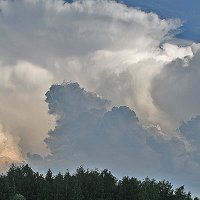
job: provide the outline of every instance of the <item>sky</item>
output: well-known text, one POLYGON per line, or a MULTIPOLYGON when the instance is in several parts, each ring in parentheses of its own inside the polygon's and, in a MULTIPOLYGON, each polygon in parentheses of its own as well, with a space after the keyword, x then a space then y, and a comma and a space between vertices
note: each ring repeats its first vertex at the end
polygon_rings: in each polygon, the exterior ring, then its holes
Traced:
POLYGON ((186 2, 182 4, 178 1, 126 1, 122 3, 104 0, 88 0, 63 3, 61 0, 0 0, 0 170, 4 172, 11 163, 27 163, 37 170, 44 171, 50 167, 55 171, 73 170, 81 165, 91 168, 107 168, 113 171, 118 177, 128 175, 143 178, 147 176, 158 179, 166 179, 178 186, 183 185, 194 194, 199 195, 198 191, 200 164, 200 109, 199 105, 200 99, 199 87, 200 71, 200 54, 198 13, 195 11, 199 2, 194 0, 194 4, 186 2), (187 9, 190 14, 185 14, 187 9))
POLYGON ((142 10, 146 11, 147 12, 155 12, 162 18, 180 18, 184 23, 184 25, 181 30, 183 30, 176 36, 179 38, 190 40, 198 42, 200 41, 200 24, 199 20, 198 20, 200 16, 199 9, 200 5, 200 1, 198 0, 186 1, 188 0, 155 0, 151 1, 147 0, 124 0, 124 3, 129 6, 134 6, 138 7, 142 10))

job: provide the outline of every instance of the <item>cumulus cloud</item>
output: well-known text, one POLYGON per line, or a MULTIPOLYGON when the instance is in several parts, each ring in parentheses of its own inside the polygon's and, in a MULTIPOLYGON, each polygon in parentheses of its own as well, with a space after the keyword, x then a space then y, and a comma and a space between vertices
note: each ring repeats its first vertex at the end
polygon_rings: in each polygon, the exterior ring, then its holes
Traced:
MULTIPOLYGON (((20 94, 22 90, 26 92, 26 99, 30 93, 35 97, 39 97, 33 101, 39 106, 43 114, 47 108, 41 102, 43 91, 49 87, 52 82, 60 81, 64 79, 78 82, 86 88, 99 94, 111 99, 114 105, 129 105, 137 111, 139 117, 144 121, 152 121, 156 124, 158 119, 163 119, 158 109, 153 105, 149 88, 152 77, 159 72, 165 63, 191 54, 190 47, 179 47, 165 44, 166 40, 170 40, 181 25, 180 20, 161 20, 156 14, 143 12, 133 8, 128 8, 124 5, 113 1, 101 0, 95 1, 89 0, 63 4, 63 1, 56 1, 50 0, 46 1, 40 0, 36 1, 31 0, 7 1, 1 1, 0 8, 1 6, 0 23, 1 28, 0 49, 0 59, 2 75, 0 82, 8 82, 4 84, 1 90, 8 91, 8 86, 12 87, 15 80, 14 87, 19 84, 21 89, 15 88, 18 98, 23 100, 17 104, 23 105, 24 94, 20 94), (41 75, 36 74, 35 69, 42 71, 41 75), (38 90, 37 94, 34 93, 36 86, 38 90), (173 51, 179 52, 174 56, 173 51)), ((9 94, 5 91, 4 99, 14 100, 11 104, 15 104, 14 97, 10 98, 13 89, 9 94)), ((36 130, 37 134, 47 132, 47 126, 41 130, 36 130)), ((41 116, 40 121, 47 121, 47 116, 41 116)), ((5 113, 4 116, 12 117, 9 113, 5 113)), ((37 124, 38 129, 43 126, 37 124)), ((6 126, 11 126, 7 122, 6 126)), ((33 131, 31 135, 36 135, 33 131)), ((31 121, 35 123, 36 119, 31 121)))
POLYGON ((165 66, 157 76, 153 80, 151 88, 151 92, 154 104, 168 116, 168 120, 171 121, 170 125, 175 124, 174 127, 178 127, 179 122, 182 120, 188 120, 193 117, 199 114, 200 110, 198 105, 200 100, 200 95, 198 86, 200 75, 200 67, 199 69, 200 56, 199 45, 193 44, 191 48, 195 55, 191 57, 187 57, 184 59, 178 59, 172 62, 165 66))
MULTIPOLYGON (((180 136, 176 130, 181 120, 187 120, 199 114, 199 98, 198 89, 199 71, 198 67, 199 59, 199 45, 191 42, 178 40, 174 37, 182 25, 180 20, 173 19, 161 19, 155 13, 146 13, 134 8, 129 8, 114 1, 102 0, 95 1, 91 0, 79 1, 64 4, 62 0, 24 0, 8 1, 0 1, 0 107, 0 122, 10 130, 10 134, 21 138, 19 144, 21 148, 23 157, 27 156, 33 160, 43 160, 39 155, 46 156, 50 152, 57 158, 62 149, 69 148, 61 142, 69 143, 70 151, 75 152, 69 161, 75 165, 73 157, 81 158, 84 151, 78 151, 78 140, 84 141, 80 148, 94 148, 84 139, 84 135, 90 136, 98 133, 98 141, 104 141, 105 134, 109 143, 101 143, 106 149, 110 144, 119 154, 119 158, 123 159, 121 155, 138 158, 138 167, 152 164, 154 160, 158 168, 165 161, 157 157, 171 157, 171 163, 181 166, 185 161, 187 138, 180 136), (44 95, 52 83, 60 82, 65 79, 80 83, 83 87, 104 97, 104 99, 94 94, 85 92, 76 85, 72 84, 70 94, 76 87, 77 91, 71 98, 65 91, 65 86, 54 86, 55 91, 51 87, 47 100, 49 107, 49 115, 47 106, 44 101, 44 95), (144 150, 143 159, 139 159, 136 148, 138 142, 144 150), (46 136, 52 125, 52 116, 56 118, 56 128, 46 136), (66 133, 67 136, 57 136, 56 131, 66 133), (116 143, 112 134, 113 129, 116 133, 116 143), (129 145, 129 136, 131 141, 138 141, 129 145), (127 141, 127 149, 122 148, 127 141), (75 132, 76 140, 71 136, 75 132), (122 141, 122 146, 116 145, 122 141), (121 132, 126 136, 125 141, 121 132), (89 129, 85 126, 89 123, 89 129), (80 129, 84 134, 80 135, 80 129), (134 135, 128 134, 134 131, 134 135), (83 99, 80 103, 78 98, 83 99), (112 105, 117 107, 111 109, 112 105), (77 126, 73 125, 79 121, 77 126), (77 98, 77 102, 72 101, 77 98), (121 148, 120 153, 117 148, 121 148), (167 149, 171 149, 170 154, 167 149), (119 107, 123 105, 128 107, 119 107), (129 127, 128 131, 125 126, 129 127)), ((87 157, 91 162, 95 160, 94 154, 87 157)), ((45 159, 52 160, 51 155, 45 159)), ((108 156, 105 161, 110 163, 108 156)), ((103 154, 97 152, 100 158, 103 154)), ((128 162, 125 156, 123 162, 128 162)), ((108 152, 110 156, 113 152, 108 152)))
MULTIPOLYGON (((110 108, 110 101, 98 96, 94 93, 89 92, 80 87, 78 83, 64 83, 61 85, 53 85, 46 94, 46 102, 48 103, 49 113, 56 117, 56 127, 50 131, 45 141, 50 152, 48 156, 42 158, 40 155, 28 153, 29 162, 34 166, 39 166, 43 168, 50 166, 55 170, 64 170, 67 168, 71 170, 80 165, 87 167, 94 167, 103 168, 108 167, 119 174, 128 173, 131 175, 143 176, 153 176, 171 179, 176 178, 176 183, 194 187, 199 178, 198 173, 200 165, 194 158, 198 158, 199 153, 191 148, 186 148, 183 137, 185 137, 185 128, 188 132, 187 124, 183 124, 180 128, 179 137, 166 137, 158 127, 152 126, 144 127, 139 120, 135 112, 126 106, 122 106, 110 108)), ((193 129, 197 130, 196 125, 199 121, 199 117, 189 124, 195 124, 193 129)), ((188 134, 192 139, 187 139, 188 142, 199 136, 193 136, 189 130, 188 134)), ((195 143, 198 148, 198 141, 195 143)))
POLYGON ((200 154, 200 150, 199 146, 200 140, 200 133, 199 135, 200 127, 200 116, 197 116, 193 118, 186 122, 182 122, 179 128, 179 130, 187 140, 191 146, 191 151, 193 154, 193 156, 194 160, 200 164, 199 156, 200 154))
POLYGON ((23 160, 21 152, 21 147, 20 149, 19 144, 16 137, 15 139, 9 132, 4 130, 2 125, 0 123, 0 171, 5 170, 8 165, 14 163, 21 163, 23 160))
POLYGON ((147 132, 140 123, 134 111, 125 106, 113 107, 110 111, 109 106, 109 101, 90 92, 88 92, 81 88, 78 83, 66 83, 68 84, 57 85, 53 85, 46 94, 46 101, 49 107, 49 113, 57 117, 57 121, 55 129, 50 131, 48 136, 45 141, 51 153, 51 155, 45 158, 45 162, 49 159, 54 163, 60 164, 60 168, 64 168, 69 167, 70 169, 79 165, 83 164, 87 166, 97 166, 104 167, 109 166, 117 170, 124 168, 124 167, 129 170, 134 169, 144 169, 148 168, 150 170, 159 167, 159 163, 155 166, 155 162, 158 162, 158 154, 146 143, 147 132))
POLYGON ((46 147, 44 145, 43 140, 50 127, 49 122, 50 118, 47 112, 47 106, 45 105, 44 98, 45 100, 44 94, 46 89, 53 79, 51 74, 46 70, 27 62, 21 62, 14 66, 4 66, 0 65, 0 120, 2 124, 10 130, 9 132, 16 137, 21 138, 19 144, 22 150, 22 156, 26 155, 26 151, 37 151, 43 154, 47 153, 46 147))
POLYGON ((194 188, 196 188, 196 191, 199 191, 198 186, 198 182, 199 180, 198 175, 200 163, 200 147, 199 149, 200 136, 199 131, 200 133, 200 117, 199 115, 192 118, 188 121, 186 122, 182 122, 179 128, 179 131, 183 137, 185 137, 190 146, 190 150, 187 152, 187 156, 188 156, 190 162, 186 163, 188 164, 185 163, 184 169, 186 172, 187 168, 189 168, 191 169, 190 174, 189 172, 188 177, 189 181, 193 182, 194 188))

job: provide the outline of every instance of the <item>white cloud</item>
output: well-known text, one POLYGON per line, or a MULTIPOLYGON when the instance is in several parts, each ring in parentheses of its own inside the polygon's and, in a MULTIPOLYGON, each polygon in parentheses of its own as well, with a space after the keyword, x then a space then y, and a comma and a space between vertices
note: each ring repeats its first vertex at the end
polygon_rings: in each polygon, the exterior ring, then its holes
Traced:
POLYGON ((123 104, 128 105, 135 109, 139 117, 144 121, 158 123, 157 120, 165 118, 153 104, 149 90, 152 78, 162 69, 165 64, 177 58, 182 58, 188 55, 192 56, 190 47, 178 47, 174 45, 165 44, 165 41, 171 39, 181 25, 180 20, 161 20, 156 14, 143 12, 133 8, 128 8, 124 5, 111 1, 102 0, 94 1, 90 0, 82 1, 77 1, 71 4, 67 3, 63 5, 63 1, 56 1, 50 0, 46 1, 40 0, 36 1, 30 0, 21 0, 17 1, 6 1, 2 7, 0 23, 1 27, 1 38, 0 59, 3 65, 16 65, 19 61, 28 62, 46 69, 55 76, 53 78, 59 82, 64 79, 68 80, 77 81, 86 88, 99 93, 107 98, 112 99, 114 104, 123 104), (163 49, 159 48, 163 43, 163 49), (105 83, 110 84, 105 87, 105 83))
POLYGON ((184 59, 178 59, 170 63, 154 78, 151 91, 152 97, 155 105, 161 110, 168 116, 168 120, 177 127, 181 120, 188 120, 193 117, 199 114, 200 110, 198 105, 200 100, 199 87, 200 70, 199 66, 200 58, 200 54, 197 50, 192 58, 188 57, 184 59))
POLYGON ((51 119, 47 112, 47 106, 44 101, 45 99, 44 93, 53 79, 52 75, 46 70, 34 65, 27 62, 20 62, 14 66, 0 66, 0 120, 3 125, 9 128, 11 134, 17 137, 21 137, 20 144, 22 151, 22 155, 24 156, 27 150, 35 150, 39 153, 43 153, 47 152, 43 142, 46 134, 51 126, 48 124, 51 119))

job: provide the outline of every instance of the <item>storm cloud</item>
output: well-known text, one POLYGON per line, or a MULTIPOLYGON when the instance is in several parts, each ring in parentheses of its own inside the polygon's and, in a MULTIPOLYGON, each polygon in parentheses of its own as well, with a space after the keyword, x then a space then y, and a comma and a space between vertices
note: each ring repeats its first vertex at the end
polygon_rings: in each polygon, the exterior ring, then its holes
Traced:
POLYGON ((159 128, 152 125, 147 127, 142 125, 135 112, 126 106, 110 107, 111 102, 103 98, 80 87, 78 83, 64 83, 61 85, 52 85, 46 95, 46 102, 48 103, 49 113, 56 118, 56 128, 49 131, 48 136, 45 141, 50 153, 48 156, 42 158, 40 155, 28 153, 29 160, 33 166, 39 166, 44 168, 48 166, 55 170, 64 170, 67 168, 72 170, 78 166, 82 165, 86 167, 97 167, 101 169, 107 167, 117 173, 119 177, 123 173, 133 174, 141 177, 150 176, 166 178, 171 179, 176 178, 176 184, 184 183, 189 188, 195 188, 199 178, 198 172, 200 168, 199 157, 200 150, 198 147, 198 135, 199 117, 193 119, 187 123, 182 123, 179 129, 176 136, 166 136, 159 128))
POLYGON ((51 153, 52 160, 57 162, 60 160, 62 164, 65 163, 71 168, 71 164, 75 166, 83 164, 95 166, 104 166, 108 165, 112 167, 117 166, 121 168, 128 165, 130 169, 135 165, 135 168, 144 166, 144 168, 155 165, 151 161, 156 158, 156 153, 146 145, 146 133, 139 121, 134 111, 127 107, 126 106, 114 107, 110 110, 107 109, 109 101, 97 96, 93 93, 87 92, 76 83, 68 83, 70 84, 57 85, 53 85, 47 93, 47 99, 46 100, 49 106, 49 113, 53 114, 57 119, 57 123, 55 129, 49 132, 49 137, 46 138, 45 141, 51 153))
MULTIPOLYGON (((102 165, 106 167, 113 166, 128 166, 127 171, 147 169, 173 175, 181 177, 187 165, 188 171, 192 169, 191 181, 198 177, 199 163, 193 158, 193 143, 178 126, 183 119, 186 123, 199 114, 199 97, 198 82, 200 77, 199 70, 199 45, 192 42, 177 39, 176 34, 180 32, 183 25, 179 19, 161 19, 154 12, 146 13, 136 8, 132 8, 115 1, 101 0, 75 1, 71 3, 64 3, 60 0, 21 0, 15 1, 8 0, 0 2, 0 122, 4 128, 3 133, 8 132, 11 138, 8 144, 12 143, 18 153, 17 157, 9 157, 5 143, 0 143, 1 154, 16 162, 25 159, 30 162, 34 160, 41 164, 60 166, 65 158, 70 166, 76 166, 84 161, 93 166, 100 160, 102 165), (72 84, 59 85, 63 80, 72 81, 72 84), (45 93, 49 90, 47 97, 45 104, 45 93), (107 151, 98 152, 100 147, 107 151), (78 82, 84 89, 74 82, 78 82)), ((0 141, 4 141, 5 134, 0 134, 0 141)), ((2 161, 2 166, 8 161, 2 161)), ((191 133, 191 137, 196 137, 191 133)))

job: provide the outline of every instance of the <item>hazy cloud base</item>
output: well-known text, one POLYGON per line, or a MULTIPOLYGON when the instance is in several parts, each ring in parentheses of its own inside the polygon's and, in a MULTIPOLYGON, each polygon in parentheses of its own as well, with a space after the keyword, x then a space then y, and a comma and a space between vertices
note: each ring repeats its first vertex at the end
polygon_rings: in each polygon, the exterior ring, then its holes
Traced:
MULTIPOLYGON (((100 163, 111 165, 110 157, 114 151, 119 154, 113 162, 117 167, 121 159, 137 169, 142 169, 148 166, 149 171, 159 168, 173 176, 175 174, 180 177, 183 173, 187 172, 188 182, 195 183, 199 168, 197 160, 199 154, 194 152, 195 147, 192 140, 181 134, 184 130, 178 128, 181 120, 187 121, 199 114, 199 91, 198 87, 199 73, 199 44, 179 40, 174 37, 182 25, 180 20, 161 20, 155 13, 146 13, 134 8, 128 8, 124 5, 112 1, 102 0, 88 0, 62 4, 64 1, 42 0, 22 0, 14 1, 8 0, 0 2, 0 122, 8 134, 0 133, 1 142, 6 137, 9 144, 16 147, 18 161, 25 159, 28 151, 29 158, 42 162, 42 156, 50 162, 55 159, 57 163, 59 154, 62 160, 69 157, 63 157, 62 151, 74 152, 68 161, 69 165, 76 165, 87 159, 88 164, 95 162, 95 153, 101 158, 106 158, 100 163), (50 113, 61 117, 54 130, 53 118, 49 114, 44 94, 53 83, 60 82, 64 79, 79 83, 83 87, 104 97, 104 101, 94 94, 94 98, 81 96, 83 100, 80 105, 68 96, 62 96, 58 93, 55 98, 67 100, 60 109, 55 107, 56 101, 50 108, 50 113), (102 142, 107 150, 110 144, 114 149, 103 157, 103 152, 95 152, 90 156, 87 142, 93 137, 95 131, 94 143, 102 142), (63 132, 64 128, 76 138, 66 135, 60 136, 57 132, 63 132), (59 148, 58 142, 64 141, 69 145, 63 145, 59 148), (74 105, 83 106, 87 110, 82 110, 81 106, 77 111, 74 105), (51 128, 55 131, 48 137, 47 133, 51 128), (84 143, 77 150, 80 138, 84 143), (79 163, 74 162, 75 156, 81 159, 79 163), (80 127, 73 128, 78 119, 80 127), (104 124, 97 130, 96 124, 104 124), (110 125, 107 121, 113 121, 114 125, 110 125), (139 151, 138 143, 144 151, 139 151), (70 105, 67 111, 64 105, 70 105), (117 106, 114 110, 110 110, 112 106, 117 106), (113 128, 117 136, 112 135, 113 128), (128 107, 119 107, 121 104, 128 107), (120 144, 116 146, 115 140, 120 144), (120 152, 116 147, 122 148, 120 152), (117 119, 112 119, 115 114, 117 119), (103 142, 106 136, 107 142, 103 142), (188 172, 191 168, 192 174, 188 172), (136 112, 138 117, 134 117, 136 112), (137 166, 132 164, 137 162, 137 166)), ((4 153, 4 158, 0 158, 3 166, 6 159, 16 161, 8 154, 4 153)), ((0 142, 1 152, 6 152, 5 143, 0 142)))

